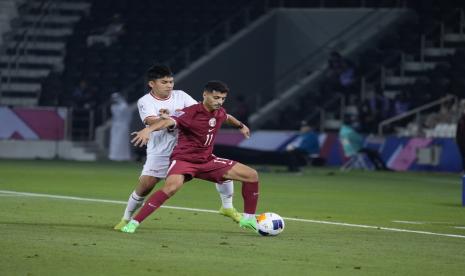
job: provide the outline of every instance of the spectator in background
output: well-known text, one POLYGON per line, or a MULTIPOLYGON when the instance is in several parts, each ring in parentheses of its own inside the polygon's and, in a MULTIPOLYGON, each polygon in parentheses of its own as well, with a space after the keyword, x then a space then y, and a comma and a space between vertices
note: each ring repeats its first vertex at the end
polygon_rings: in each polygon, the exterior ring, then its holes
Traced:
POLYGON ((425 127, 430 128, 434 128, 436 125, 441 124, 451 124, 455 121, 454 119, 453 112, 451 112, 451 108, 450 108, 444 103, 442 104, 441 104, 439 112, 435 112, 428 115, 426 118, 424 123, 425 127))
POLYGON ((402 114, 408 111, 410 107, 410 103, 409 102, 405 93, 401 92, 401 93, 395 96, 394 103, 394 116, 402 114))
POLYGON ((360 130, 365 133, 368 133, 376 129, 377 125, 377 116, 376 111, 372 109, 377 107, 375 106, 377 105, 373 105, 371 101, 373 92, 369 92, 367 98, 359 102, 358 111, 359 116, 358 117, 360 130))
POLYGON ((308 161, 311 160, 312 164, 319 165, 323 165, 324 160, 319 157, 320 149, 319 144, 318 135, 313 129, 306 121, 302 121, 300 129, 300 135, 292 142, 286 147, 286 149, 290 156, 288 170, 292 172, 296 172, 300 171, 300 167, 307 165, 308 161))
POLYGON ((89 93, 88 85, 87 81, 83 80, 81 80, 77 86, 75 88, 72 93, 71 98, 72 101, 71 104, 74 107, 83 107, 86 97, 89 93))
POLYGON ((360 113, 362 114, 363 124, 363 131, 368 133, 376 129, 380 122, 385 119, 389 117, 390 113, 390 103, 389 99, 384 96, 382 91, 379 87, 374 91, 369 91, 367 98, 363 101, 360 113))
POLYGON ((332 51, 328 59, 328 64, 327 68, 325 72, 325 76, 324 80, 320 84, 320 90, 323 95, 327 95, 330 93, 338 92, 340 87, 339 83, 340 81, 340 75, 343 69, 343 59, 341 55, 336 51, 332 51))
POLYGON ((92 31, 92 34, 87 37, 87 46, 90 47, 97 43, 103 43, 107 47, 117 41, 119 36, 124 33, 124 25, 119 14, 114 14, 110 23, 106 26, 92 31))
POLYGON ((355 68, 352 62, 342 57, 340 53, 336 51, 332 51, 328 60, 328 67, 326 71, 325 79, 322 84, 321 89, 323 94, 338 92, 348 95, 352 93, 354 87, 355 77, 355 68))
POLYGON ((132 114, 126 101, 121 94, 117 93, 113 93, 111 96, 111 106, 112 122, 110 136, 109 159, 115 161, 125 161, 130 160, 129 126, 131 120, 132 114))
POLYGON ((335 51, 332 51, 328 59, 328 66, 327 77, 335 80, 339 78, 339 76, 343 69, 343 63, 344 61, 342 57, 339 52, 335 51))
POLYGON ((91 86, 89 90, 88 88, 88 92, 85 96, 84 103, 83 107, 88 110, 96 110, 96 109, 100 103, 99 98, 98 90, 97 87, 93 86, 91 86))
POLYGON ((342 60, 341 67, 339 77, 339 82, 342 88, 349 88, 354 84, 355 78, 355 69, 353 65, 350 61, 346 60, 342 60))
POLYGON ((97 106, 98 102, 97 91, 96 87, 91 87, 86 80, 81 80, 74 90, 73 91, 71 97, 71 106, 74 108, 94 109, 97 106))
POLYGON ((374 94, 370 100, 370 105, 372 106, 372 110, 376 110, 376 116, 378 120, 378 122, 387 119, 391 114, 391 101, 385 96, 381 87, 377 87, 377 88, 374 94))
POLYGON ((362 153, 366 154, 371 163, 374 165, 377 170, 391 170, 386 167, 384 162, 377 151, 363 147, 364 139, 351 125, 350 119, 345 118, 341 127, 339 131, 339 138, 342 144, 345 156, 350 158, 354 158, 357 154, 362 153))

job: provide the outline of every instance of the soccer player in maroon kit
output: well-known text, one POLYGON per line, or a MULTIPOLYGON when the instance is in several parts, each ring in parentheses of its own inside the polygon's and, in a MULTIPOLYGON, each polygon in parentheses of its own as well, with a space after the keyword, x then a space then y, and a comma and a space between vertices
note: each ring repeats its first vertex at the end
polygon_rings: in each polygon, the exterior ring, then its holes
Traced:
POLYGON ((172 196, 182 187, 184 183, 194 178, 220 183, 226 180, 237 180, 242 182, 242 194, 244 201, 244 215, 239 223, 240 227, 257 231, 255 213, 258 200, 259 189, 258 174, 254 169, 235 161, 217 157, 212 153, 216 135, 223 122, 236 127, 247 138, 251 135, 248 127, 226 112, 222 106, 229 91, 228 87, 220 81, 211 81, 206 84, 203 93, 203 102, 187 107, 170 117, 159 118, 157 122, 138 132, 134 132, 135 136, 132 141, 135 146, 147 144, 151 132, 165 128, 176 127, 179 131, 178 142, 171 156, 171 162, 164 186, 150 197, 136 215, 121 231, 129 233, 133 233, 144 219, 161 206, 166 200, 172 196))

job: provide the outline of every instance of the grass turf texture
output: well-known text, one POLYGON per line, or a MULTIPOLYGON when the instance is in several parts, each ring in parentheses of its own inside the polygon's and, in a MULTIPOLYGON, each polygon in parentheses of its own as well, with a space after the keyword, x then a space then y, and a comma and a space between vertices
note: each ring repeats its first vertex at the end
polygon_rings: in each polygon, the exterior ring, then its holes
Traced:
MULTIPOLYGON (((267 275, 390 275, 463 275, 465 270, 465 238, 439 236, 286 220, 286 230, 277 237, 262 237, 241 229, 229 219, 212 213, 162 208, 146 220, 134 235, 115 232, 111 227, 119 221, 125 206, 121 204, 7 195, 0 193, 0 246, 2 253, 0 260, 0 275, 151 275, 160 273, 164 275, 235 275, 244 274, 267 275)), ((465 226, 465 208, 460 206, 461 185, 459 176, 450 174, 359 172, 340 173, 336 170, 310 168, 301 175, 278 173, 262 173, 259 212, 271 211, 287 217, 407 229, 465 236, 465 229, 459 229, 454 226, 465 226), (424 224, 398 224, 392 220, 419 221, 424 224)), ((61 195, 114 200, 125 202, 137 181, 141 165, 132 163, 91 163, 44 161, 21 161, 1 160, 0 165, 0 190, 61 195)), ((220 206, 219 198, 212 184, 197 180, 188 183, 166 205, 217 210, 220 206)), ((235 207, 242 210, 240 185, 236 185, 235 207)))

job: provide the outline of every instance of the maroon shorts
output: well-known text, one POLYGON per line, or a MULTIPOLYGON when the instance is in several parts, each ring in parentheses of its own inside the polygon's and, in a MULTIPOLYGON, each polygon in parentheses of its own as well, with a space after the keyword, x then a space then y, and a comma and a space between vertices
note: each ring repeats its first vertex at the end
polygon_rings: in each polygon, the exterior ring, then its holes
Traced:
POLYGON ((237 162, 232 160, 221 158, 215 157, 215 158, 205 163, 193 163, 185 161, 179 160, 172 160, 170 166, 168 170, 167 177, 171 175, 186 175, 186 181, 190 180, 193 178, 197 178, 218 183, 223 182, 227 179, 223 179, 223 175, 233 167, 237 162))

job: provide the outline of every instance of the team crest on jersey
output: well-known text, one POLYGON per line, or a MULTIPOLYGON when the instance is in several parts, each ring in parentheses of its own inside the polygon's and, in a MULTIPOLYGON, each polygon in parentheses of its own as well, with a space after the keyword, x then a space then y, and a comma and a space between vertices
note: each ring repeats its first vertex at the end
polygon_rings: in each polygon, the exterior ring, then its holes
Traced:
POLYGON ((184 113, 185 115, 185 112, 181 110, 176 110, 172 116, 177 117, 179 117, 183 115, 184 113))
POLYGON ((214 127, 216 124, 216 118, 211 118, 208 123, 210 127, 214 127))

